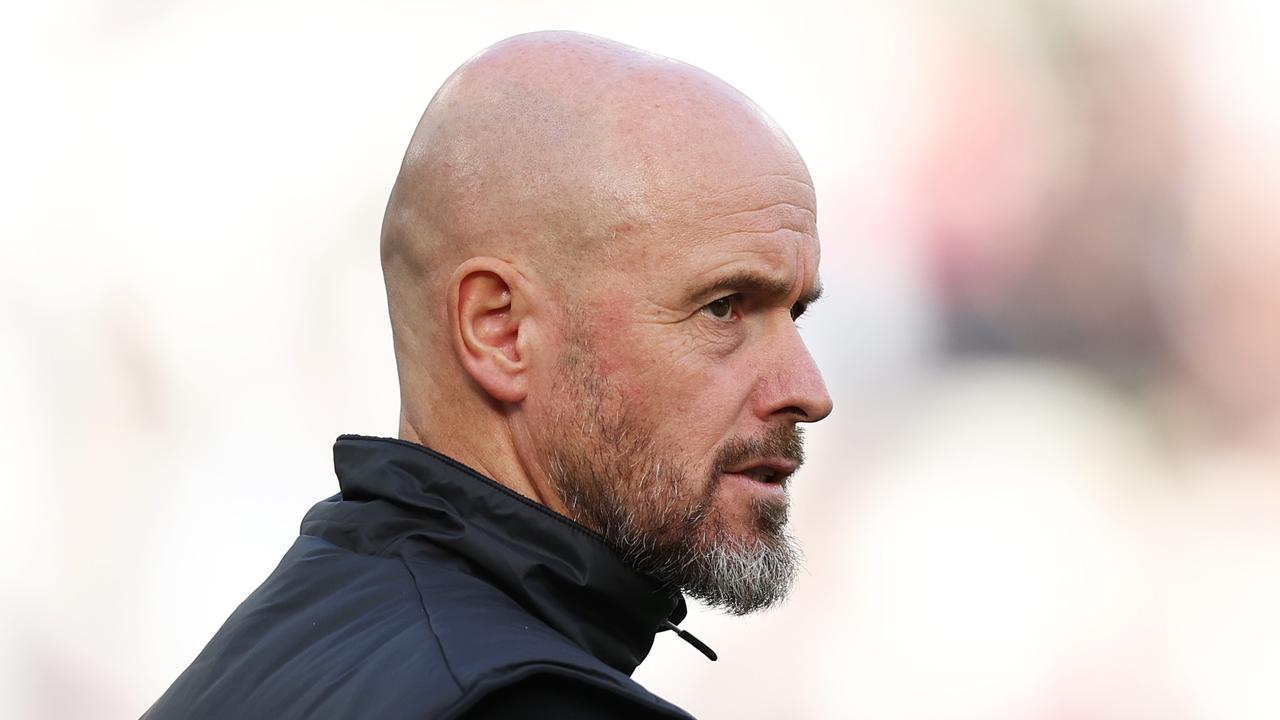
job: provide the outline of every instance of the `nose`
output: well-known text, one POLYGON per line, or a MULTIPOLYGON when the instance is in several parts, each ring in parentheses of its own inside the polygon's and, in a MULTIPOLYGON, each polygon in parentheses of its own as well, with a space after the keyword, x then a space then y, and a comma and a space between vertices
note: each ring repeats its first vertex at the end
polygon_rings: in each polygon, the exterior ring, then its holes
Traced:
POLYGON ((769 371, 758 386, 757 413, 763 420, 787 419, 793 422, 817 422, 828 416, 833 408, 833 403, 819 369, 795 327, 791 325, 777 347, 778 351, 771 361, 769 371))

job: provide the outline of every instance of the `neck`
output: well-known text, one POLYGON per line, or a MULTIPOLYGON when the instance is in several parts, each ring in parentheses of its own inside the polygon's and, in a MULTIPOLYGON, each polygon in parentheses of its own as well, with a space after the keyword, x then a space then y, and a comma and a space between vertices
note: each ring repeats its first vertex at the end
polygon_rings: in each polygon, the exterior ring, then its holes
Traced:
POLYGON ((486 418, 487 422, 474 422, 466 419, 463 413, 457 413, 446 422, 432 422, 401 408, 398 438, 428 447, 441 454, 448 456, 528 498, 562 515, 568 516, 567 509, 556 492, 546 480, 549 476, 533 458, 523 459, 518 447, 533 447, 527 432, 521 424, 514 430, 509 422, 486 418), (516 442, 516 433, 521 435, 522 442, 516 442))

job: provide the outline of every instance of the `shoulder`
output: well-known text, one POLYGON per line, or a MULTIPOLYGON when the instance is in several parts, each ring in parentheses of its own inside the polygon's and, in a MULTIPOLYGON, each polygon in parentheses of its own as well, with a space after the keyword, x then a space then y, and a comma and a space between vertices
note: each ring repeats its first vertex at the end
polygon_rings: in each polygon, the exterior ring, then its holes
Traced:
POLYGON ((450 559, 357 554, 315 537, 300 537, 276 570, 232 615, 196 659, 152 709, 152 718, 236 717, 281 720, 297 717, 456 717, 470 708, 503 707, 533 692, 549 702, 552 695, 570 702, 610 702, 617 707, 663 707, 667 704, 552 629, 485 580, 453 564, 450 559))
POLYGON ((623 720, 661 718, 687 719, 688 715, 660 700, 656 702, 617 692, 614 688, 605 687, 579 677, 543 670, 534 670, 529 674, 492 691, 477 700, 458 716, 464 720, 515 720, 549 718, 568 720, 607 718, 623 720))
POLYGON ((228 618, 216 634, 149 712, 151 718, 271 718, 275 720, 321 716, 344 716, 414 717, 398 710, 402 707, 425 707, 459 695, 422 616, 416 589, 400 560, 354 553, 317 538, 301 536, 270 575, 228 618))

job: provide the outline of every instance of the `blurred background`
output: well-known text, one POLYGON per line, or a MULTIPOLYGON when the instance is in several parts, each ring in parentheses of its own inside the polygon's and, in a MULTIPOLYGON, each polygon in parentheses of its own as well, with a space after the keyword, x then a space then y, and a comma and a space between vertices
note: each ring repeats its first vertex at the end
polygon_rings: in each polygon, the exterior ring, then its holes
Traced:
POLYGON ((807 569, 788 606, 744 619, 697 609, 684 625, 721 653, 716 664, 664 633, 637 679, 701 717, 1030 720, 1280 718, 1280 63, 1280 6, 1265 2, 1090 0, 840 2, 370 2, 65 0, 7 6, 0 28, 5 108, 0 120, 0 449, 2 453, 0 713, 13 718, 136 718, 172 682, 244 596, 273 569, 312 503, 335 492, 330 446, 337 433, 396 433, 395 373, 376 249, 382 209, 416 118, 444 77, 474 52, 512 33, 553 28, 594 32, 704 67, 754 97, 792 136, 817 182, 826 297, 802 324, 836 401, 836 413, 809 433, 810 462, 794 484, 795 528, 807 550, 807 569))

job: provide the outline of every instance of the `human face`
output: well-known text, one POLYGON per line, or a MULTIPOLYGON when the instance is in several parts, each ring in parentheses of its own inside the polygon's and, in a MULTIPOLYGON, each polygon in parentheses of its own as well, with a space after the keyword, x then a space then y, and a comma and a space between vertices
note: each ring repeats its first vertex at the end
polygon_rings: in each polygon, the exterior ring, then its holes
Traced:
POLYGON ((639 569, 708 603, 742 614, 775 603, 785 594, 794 575, 798 552, 786 531, 788 479, 802 461, 799 423, 821 420, 832 406, 821 378, 793 323, 817 294, 818 254, 811 187, 801 165, 790 173, 771 173, 734 191, 672 207, 687 219, 662 228, 668 239, 650 238, 623 267, 606 273, 569 325, 553 393, 558 399, 548 425, 549 475, 569 513, 600 532, 639 569))

